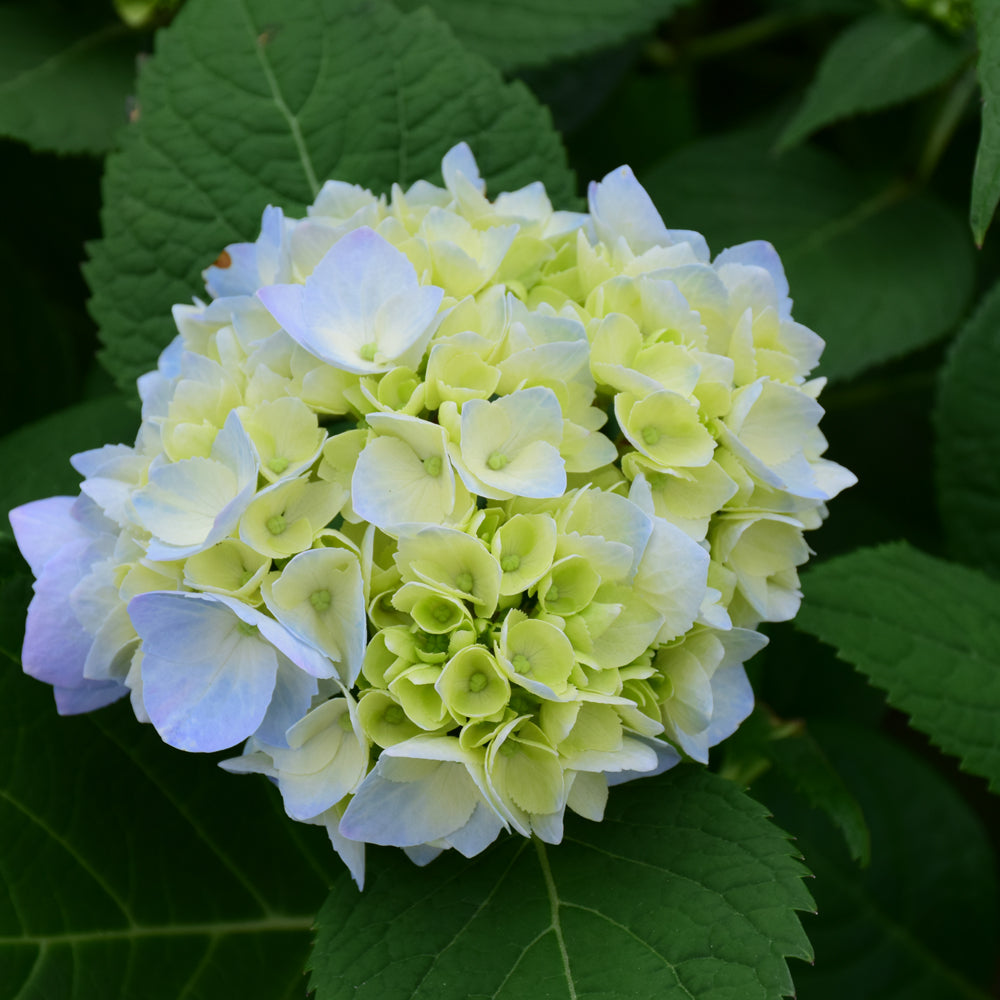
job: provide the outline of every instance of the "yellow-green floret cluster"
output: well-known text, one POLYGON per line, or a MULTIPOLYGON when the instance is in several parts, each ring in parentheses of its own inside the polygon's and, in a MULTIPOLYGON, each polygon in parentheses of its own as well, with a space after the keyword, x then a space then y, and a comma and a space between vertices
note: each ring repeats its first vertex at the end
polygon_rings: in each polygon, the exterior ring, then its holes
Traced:
POLYGON ((822 457, 820 380, 808 380, 824 345, 793 318, 783 268, 770 243, 746 243, 712 257, 700 234, 669 229, 626 166, 590 186, 588 213, 554 212, 541 183, 488 199, 471 151, 461 143, 442 161, 443 188, 424 182, 380 196, 346 182, 328 181, 302 220, 267 207, 257 241, 228 247, 204 274, 211 301, 174 307, 178 336, 139 384, 143 422, 134 446, 112 445, 74 457, 82 494, 31 503, 11 513, 17 539, 37 578, 22 657, 27 672, 53 685, 60 712, 82 712, 129 694, 136 714, 173 746, 198 752, 246 745, 227 769, 262 772, 276 781, 290 817, 324 826, 360 884, 366 843, 399 845, 421 864, 447 847, 475 855, 506 829, 558 843, 566 809, 600 820, 610 784, 661 771, 685 757, 700 761, 750 713, 754 699, 742 664, 766 643, 756 626, 793 617, 799 602, 797 569, 809 555, 803 532, 820 525, 827 500, 854 481, 850 473, 822 457))

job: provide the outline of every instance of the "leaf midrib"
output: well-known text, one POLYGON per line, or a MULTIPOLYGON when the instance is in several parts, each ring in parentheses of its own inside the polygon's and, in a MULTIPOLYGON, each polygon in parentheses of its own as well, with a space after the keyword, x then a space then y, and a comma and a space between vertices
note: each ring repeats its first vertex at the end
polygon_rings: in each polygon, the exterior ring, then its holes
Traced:
POLYGON ((272 100, 286 122, 313 199, 318 196, 320 188, 315 170, 297 118, 292 112, 284 98, 277 80, 264 51, 264 46, 260 40, 260 35, 255 32, 255 26, 246 0, 239 0, 245 16, 252 45, 271 94, 272 100))

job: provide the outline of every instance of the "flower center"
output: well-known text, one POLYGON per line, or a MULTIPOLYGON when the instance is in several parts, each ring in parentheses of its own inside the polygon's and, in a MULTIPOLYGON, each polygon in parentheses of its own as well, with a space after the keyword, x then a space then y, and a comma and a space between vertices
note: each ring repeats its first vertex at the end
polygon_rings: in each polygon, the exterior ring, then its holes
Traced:
POLYGON ((512 664, 516 672, 523 675, 529 675, 532 671, 532 666, 530 661, 524 654, 516 654, 512 660, 512 664))
POLYGON ((325 611, 330 607, 332 600, 330 590, 323 588, 312 592, 309 597, 310 603, 315 610, 319 612, 325 611))

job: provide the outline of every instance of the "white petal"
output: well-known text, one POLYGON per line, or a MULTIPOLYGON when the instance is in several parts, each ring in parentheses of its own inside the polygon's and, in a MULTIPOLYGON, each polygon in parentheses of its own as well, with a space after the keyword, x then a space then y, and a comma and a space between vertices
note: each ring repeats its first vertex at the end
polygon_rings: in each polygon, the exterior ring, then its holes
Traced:
POLYGON ((588 189, 588 202, 599 239, 612 245, 623 235, 633 253, 640 254, 654 246, 669 246, 673 243, 659 213, 645 189, 640 185, 630 167, 622 166, 607 174, 600 183, 592 182, 588 189))

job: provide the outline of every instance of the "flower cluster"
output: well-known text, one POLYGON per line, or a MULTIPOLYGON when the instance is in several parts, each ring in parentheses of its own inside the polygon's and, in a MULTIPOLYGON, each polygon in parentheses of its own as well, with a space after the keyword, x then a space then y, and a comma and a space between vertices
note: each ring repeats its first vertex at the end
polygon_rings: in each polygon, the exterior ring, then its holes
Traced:
POLYGON ((799 600, 797 569, 810 553, 802 533, 819 525, 828 499, 855 480, 822 456, 820 379, 808 381, 823 341, 793 319, 783 267, 769 243, 746 243, 712 258, 700 234, 667 230, 645 191, 625 166, 590 187, 588 213, 555 212, 539 182, 489 201, 471 151, 461 143, 443 159, 444 189, 422 181, 384 197, 342 182, 328 181, 302 220, 267 207, 256 243, 230 245, 204 274, 211 301, 173 309, 179 335, 139 383, 143 420, 134 446, 112 445, 75 456, 82 494, 30 503, 10 513, 17 541, 37 578, 22 651, 25 671, 52 685, 60 713, 85 712, 129 694, 135 713, 172 746, 203 753, 246 744, 226 769, 264 773, 276 783, 290 817, 323 826, 360 885, 365 843, 399 845, 421 864, 449 846, 473 856, 506 829, 558 843, 566 809, 600 820, 611 784, 667 769, 684 756, 700 761, 748 715, 753 696, 742 664, 766 643, 755 627, 794 616, 799 600))

